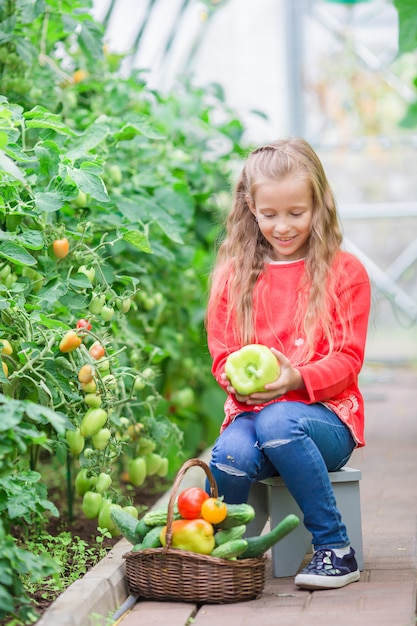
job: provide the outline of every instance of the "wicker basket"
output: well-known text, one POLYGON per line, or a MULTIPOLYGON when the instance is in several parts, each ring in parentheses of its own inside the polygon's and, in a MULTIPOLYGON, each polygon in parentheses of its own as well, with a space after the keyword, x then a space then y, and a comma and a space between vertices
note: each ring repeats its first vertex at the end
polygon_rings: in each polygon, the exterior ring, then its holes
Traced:
POLYGON ((262 593, 265 582, 265 557, 237 560, 233 561, 172 548, 172 523, 174 506, 180 483, 186 471, 193 466, 203 467, 209 481, 211 496, 218 497, 218 491, 214 478, 208 466, 199 459, 191 459, 184 464, 179 471, 174 482, 169 501, 167 523, 166 546, 162 548, 148 549, 136 552, 130 552, 124 555, 126 562, 126 578, 129 592, 142 599, 220 604, 237 602, 255 599, 262 593))

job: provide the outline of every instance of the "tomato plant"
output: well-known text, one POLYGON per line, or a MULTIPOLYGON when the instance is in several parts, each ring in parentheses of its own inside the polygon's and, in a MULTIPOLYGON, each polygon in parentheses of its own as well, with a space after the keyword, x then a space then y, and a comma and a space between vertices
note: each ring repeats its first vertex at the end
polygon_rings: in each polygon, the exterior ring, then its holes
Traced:
POLYGON ((208 494, 202 489, 198 487, 191 487, 186 489, 179 494, 177 504, 179 513, 183 519, 195 519, 201 517, 201 511, 203 502, 209 498, 208 494))

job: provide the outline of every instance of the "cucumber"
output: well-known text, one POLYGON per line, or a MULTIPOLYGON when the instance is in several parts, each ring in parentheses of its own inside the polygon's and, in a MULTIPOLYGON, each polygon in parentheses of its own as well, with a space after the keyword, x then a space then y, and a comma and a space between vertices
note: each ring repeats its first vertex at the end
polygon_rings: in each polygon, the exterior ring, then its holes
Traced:
MULTIPOLYGON (((145 514, 143 518, 144 522, 150 527, 165 525, 167 524, 167 517, 168 507, 164 506, 156 509, 152 509, 145 514)), ((174 512, 173 519, 180 519, 181 516, 179 515, 177 507, 174 507, 174 512)))
POLYGON ((165 526, 153 526, 144 537, 141 544, 141 549, 143 550, 149 548, 158 548, 162 546, 160 539, 160 535, 162 530, 165 526))
POLYGON ((222 529, 230 529, 240 525, 247 524, 253 520, 255 516, 255 509, 249 504, 244 503, 242 504, 227 504, 227 515, 225 519, 219 524, 215 526, 222 529))
POLYGON ((246 530, 246 525, 241 525, 225 530, 220 530, 216 532, 214 537, 215 539, 216 546, 219 546, 229 541, 240 539, 242 538, 246 530))
POLYGON ((242 555, 248 547, 248 542, 244 539, 236 539, 222 544, 214 548, 210 555, 218 558, 231 559, 242 555))
POLYGON ((143 537, 149 530, 149 526, 146 525, 143 519, 139 520, 129 513, 121 508, 111 507, 110 512, 111 519, 119 529, 122 534, 128 541, 134 545, 141 541, 143 537))
POLYGON ((275 544, 282 539, 299 525, 300 519, 295 514, 290 514, 283 519, 277 526, 268 533, 260 536, 245 538, 248 544, 247 549, 238 557, 242 559, 249 558, 256 558, 261 556, 270 548, 275 544))

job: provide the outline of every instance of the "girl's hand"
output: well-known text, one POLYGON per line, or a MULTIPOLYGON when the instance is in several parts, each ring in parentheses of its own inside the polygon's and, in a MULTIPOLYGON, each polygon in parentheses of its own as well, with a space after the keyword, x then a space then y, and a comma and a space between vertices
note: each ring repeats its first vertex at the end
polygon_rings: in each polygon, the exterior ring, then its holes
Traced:
MULTIPOLYGON (((304 383, 301 374, 297 369, 293 368, 289 360, 285 355, 274 348, 270 348, 279 362, 281 371, 277 380, 269 384, 265 385, 265 391, 255 393, 245 396, 238 394, 229 383, 227 389, 228 393, 234 394, 238 402, 250 405, 254 405, 266 403, 278 398, 290 391, 304 388, 304 383)), ((223 373, 223 378, 228 381, 227 376, 223 373)))

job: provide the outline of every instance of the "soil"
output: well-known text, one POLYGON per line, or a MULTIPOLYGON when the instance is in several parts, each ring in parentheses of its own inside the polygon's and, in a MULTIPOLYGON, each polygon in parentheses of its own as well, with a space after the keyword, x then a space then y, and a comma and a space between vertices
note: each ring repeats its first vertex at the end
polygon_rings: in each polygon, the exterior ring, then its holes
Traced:
MULTIPOLYGON (((62 500, 63 496, 62 489, 58 488, 48 489, 48 499, 55 504, 60 512, 59 518, 50 517, 44 531, 55 538, 63 532, 69 532, 72 536, 85 542, 88 555, 85 564, 86 568, 85 573, 95 565, 103 556, 103 548, 109 551, 113 545, 119 541, 120 537, 109 538, 105 537, 100 547, 96 540, 98 535, 96 519, 90 520, 86 519, 80 508, 80 498, 76 498, 74 503, 73 520, 69 519, 67 511, 63 511, 62 500)), ((145 485, 133 491, 130 487, 129 495, 139 512, 139 518, 169 489, 170 484, 159 478, 155 480, 151 477, 147 479, 145 485)), ((34 608, 39 617, 43 614, 61 592, 52 592, 45 594, 47 585, 43 584, 38 591, 30 594, 34 608)), ((63 566, 70 572, 72 565, 70 550, 67 550, 68 562, 63 566)), ((19 535, 19 528, 16 528, 14 534, 17 538, 19 535)), ((7 623, 7 619, 4 621, 0 620, 0 626, 7 623)), ((62 578, 66 578, 64 573, 62 578)))

